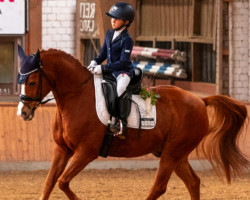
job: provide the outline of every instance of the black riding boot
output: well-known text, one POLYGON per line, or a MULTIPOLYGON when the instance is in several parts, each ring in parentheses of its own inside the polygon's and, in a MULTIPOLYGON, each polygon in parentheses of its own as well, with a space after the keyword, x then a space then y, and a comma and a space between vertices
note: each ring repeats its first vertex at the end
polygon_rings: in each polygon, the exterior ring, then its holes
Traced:
POLYGON ((127 135, 127 119, 130 113, 131 109, 131 102, 128 98, 127 92, 120 97, 118 98, 119 104, 119 115, 120 127, 120 131, 116 134, 115 135, 119 137, 121 139, 126 139, 127 135))

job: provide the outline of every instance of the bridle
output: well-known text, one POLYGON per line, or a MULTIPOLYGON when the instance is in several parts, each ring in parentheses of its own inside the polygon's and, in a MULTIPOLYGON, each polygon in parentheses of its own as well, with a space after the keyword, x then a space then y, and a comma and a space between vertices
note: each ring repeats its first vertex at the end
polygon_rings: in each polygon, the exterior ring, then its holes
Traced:
POLYGON ((39 67, 36 68, 38 69, 32 72, 33 73, 37 71, 39 72, 39 81, 37 93, 36 97, 27 96, 27 95, 20 94, 19 101, 23 103, 24 105, 28 107, 33 111, 41 104, 42 105, 54 99, 55 98, 50 98, 44 101, 41 100, 43 100, 42 95, 42 78, 43 74, 44 76, 48 81, 51 86, 52 86, 52 84, 43 70, 42 64, 40 59, 39 63, 39 67), (35 106, 31 108, 26 102, 37 102, 35 106))
MULTIPOLYGON (((28 107, 34 112, 39 105, 41 105, 45 104, 50 101, 56 99, 54 98, 50 98, 44 101, 41 100, 43 100, 42 95, 42 76, 44 76, 47 80, 52 88, 54 88, 54 86, 46 74, 43 70, 43 68, 41 60, 39 62, 39 67, 38 65, 37 70, 33 71, 31 74, 37 71, 39 72, 39 83, 36 97, 27 96, 27 95, 20 94, 19 101, 23 103, 24 105, 28 107), (35 106, 33 107, 29 106, 26 102, 37 102, 35 106)), ((79 88, 83 85, 87 83, 93 76, 92 73, 90 76, 79 85, 79 88)))

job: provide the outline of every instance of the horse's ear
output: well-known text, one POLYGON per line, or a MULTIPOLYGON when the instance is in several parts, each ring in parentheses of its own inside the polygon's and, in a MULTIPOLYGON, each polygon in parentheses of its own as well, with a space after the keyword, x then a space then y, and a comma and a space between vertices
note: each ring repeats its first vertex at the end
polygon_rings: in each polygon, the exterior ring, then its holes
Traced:
POLYGON ((36 53, 35 58, 36 61, 40 61, 40 53, 39 48, 36 53))
POLYGON ((21 60, 23 60, 24 56, 25 58, 25 53, 21 46, 18 44, 18 54, 21 60))

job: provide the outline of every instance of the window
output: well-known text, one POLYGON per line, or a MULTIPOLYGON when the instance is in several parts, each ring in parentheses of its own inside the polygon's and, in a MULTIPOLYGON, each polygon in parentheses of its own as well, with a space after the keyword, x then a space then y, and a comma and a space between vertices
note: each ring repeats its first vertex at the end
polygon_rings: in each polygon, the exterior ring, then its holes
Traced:
POLYGON ((93 39, 91 43, 91 39, 85 39, 83 40, 82 41, 83 45, 84 44, 83 59, 84 62, 82 63, 86 66, 88 66, 91 60, 92 60, 98 55, 99 55, 100 52, 101 50, 100 44, 100 40, 98 39, 93 39), (96 50, 97 51, 99 52, 98 54, 97 54, 96 50))
POLYGON ((17 39, 15 38, 4 37, 0 37, 0 94, 1 100, 7 100, 8 98, 11 99, 11 96, 15 96, 19 94, 19 90, 16 79, 17 75, 18 68, 17 55, 17 39))
POLYGON ((14 43, 12 42, 5 42, 0 44, 0 94, 3 95, 9 95, 13 93, 13 80, 14 62, 14 43))

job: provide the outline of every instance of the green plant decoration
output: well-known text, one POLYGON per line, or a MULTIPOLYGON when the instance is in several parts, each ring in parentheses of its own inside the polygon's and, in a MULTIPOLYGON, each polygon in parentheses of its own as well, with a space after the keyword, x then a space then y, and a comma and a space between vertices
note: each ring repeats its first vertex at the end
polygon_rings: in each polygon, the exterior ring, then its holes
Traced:
POLYGON ((161 97, 160 96, 159 94, 155 94, 155 92, 151 89, 147 87, 146 89, 146 87, 142 87, 140 92, 139 95, 140 95, 142 99, 146 100, 147 98, 151 98, 151 103, 152 105, 156 105, 157 99, 161 97))

